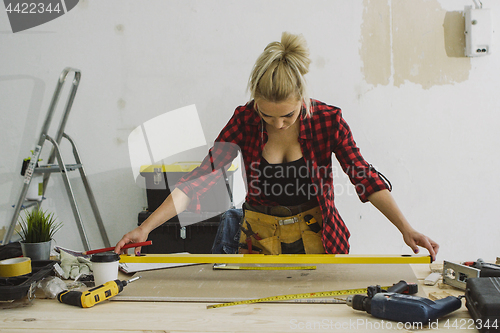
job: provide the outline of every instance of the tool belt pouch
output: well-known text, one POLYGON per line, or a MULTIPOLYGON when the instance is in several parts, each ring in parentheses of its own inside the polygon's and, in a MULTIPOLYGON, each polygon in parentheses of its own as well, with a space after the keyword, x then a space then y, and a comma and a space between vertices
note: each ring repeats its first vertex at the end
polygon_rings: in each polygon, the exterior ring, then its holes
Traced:
POLYGON ((239 254, 249 253, 247 244, 251 240, 252 249, 252 253, 256 253, 255 250, 259 249, 258 253, 275 255, 282 253, 281 243, 290 244, 302 239, 304 246, 305 254, 320 254, 325 253, 321 238, 322 223, 321 212, 318 206, 314 208, 294 216, 284 217, 278 217, 248 210, 245 210, 245 215, 242 224, 242 228, 240 236, 240 245, 239 254), (307 224, 304 217, 312 215, 321 228, 319 232, 314 232, 307 224), (253 232, 255 234, 249 237, 243 230, 243 229, 253 232))

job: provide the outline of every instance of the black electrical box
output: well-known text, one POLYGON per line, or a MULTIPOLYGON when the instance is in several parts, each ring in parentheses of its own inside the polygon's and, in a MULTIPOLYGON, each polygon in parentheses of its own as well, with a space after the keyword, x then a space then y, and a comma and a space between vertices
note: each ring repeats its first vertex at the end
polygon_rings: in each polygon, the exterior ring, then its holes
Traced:
MULTIPOLYGON (((219 226, 221 214, 206 219, 200 222, 187 225, 183 227, 179 222, 179 218, 175 217, 155 229, 149 234, 148 239, 152 241, 152 245, 142 247, 141 252, 147 254, 160 254, 186 252, 194 254, 207 254, 211 253, 212 246, 219 226)), ((138 216, 138 226, 152 213, 148 211, 141 211, 138 216)), ((190 216, 189 213, 182 213, 178 215, 183 223, 191 218, 195 221, 194 218, 200 219, 200 216, 190 216)))
POLYGON ((481 277, 479 278, 468 278, 466 284, 466 291, 465 295, 466 299, 466 305, 472 318, 474 319, 477 328, 481 333, 500 332, 500 277, 481 277))

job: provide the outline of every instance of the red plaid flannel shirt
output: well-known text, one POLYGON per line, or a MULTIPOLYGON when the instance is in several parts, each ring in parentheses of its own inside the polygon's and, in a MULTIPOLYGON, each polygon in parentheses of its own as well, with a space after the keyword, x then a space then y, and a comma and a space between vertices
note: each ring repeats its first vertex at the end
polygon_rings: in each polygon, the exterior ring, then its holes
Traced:
MULTIPOLYGON (((300 124, 299 141, 303 155, 309 169, 312 182, 319 190, 317 198, 322 213, 323 225, 322 239, 326 253, 348 253, 350 233, 334 204, 334 196, 331 158, 334 153, 342 168, 354 186, 361 201, 366 202, 371 194, 382 189, 390 189, 389 185, 381 178, 376 170, 364 160, 353 138, 349 127, 342 117, 341 110, 312 99, 312 117, 300 116, 300 124)), ((261 153, 267 138, 267 133, 260 118, 254 110, 253 101, 236 109, 232 117, 217 138, 209 153, 200 166, 182 178, 176 186, 192 199, 189 209, 200 211, 200 198, 222 176, 221 167, 227 169, 240 150, 244 163, 247 185, 246 201, 252 205, 278 205, 264 196, 259 186, 252 185, 252 181, 258 181, 261 153)))

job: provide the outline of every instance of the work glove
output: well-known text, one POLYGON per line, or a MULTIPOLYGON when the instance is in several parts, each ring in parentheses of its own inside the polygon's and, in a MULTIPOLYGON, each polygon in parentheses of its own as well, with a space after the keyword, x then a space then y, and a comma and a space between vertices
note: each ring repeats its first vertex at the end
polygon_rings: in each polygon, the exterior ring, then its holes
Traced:
POLYGON ((62 277, 64 279, 75 279, 81 275, 90 275, 92 270, 92 264, 89 259, 82 257, 76 257, 64 251, 60 251, 61 265, 60 265, 64 273, 62 277))

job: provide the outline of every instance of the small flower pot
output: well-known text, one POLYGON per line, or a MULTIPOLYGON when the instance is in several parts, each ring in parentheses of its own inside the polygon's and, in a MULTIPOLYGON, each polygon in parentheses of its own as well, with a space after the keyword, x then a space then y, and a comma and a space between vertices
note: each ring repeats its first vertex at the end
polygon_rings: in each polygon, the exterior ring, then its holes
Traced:
POLYGON ((24 257, 29 257, 32 261, 39 260, 50 260, 51 241, 36 243, 26 243, 22 241, 20 242, 22 251, 24 257))

